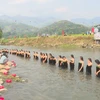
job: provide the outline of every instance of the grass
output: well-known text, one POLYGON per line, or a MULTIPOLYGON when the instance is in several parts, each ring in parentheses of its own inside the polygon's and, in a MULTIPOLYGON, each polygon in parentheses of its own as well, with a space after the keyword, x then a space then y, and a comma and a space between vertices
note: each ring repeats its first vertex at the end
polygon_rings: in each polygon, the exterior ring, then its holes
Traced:
POLYGON ((73 44, 63 44, 59 46, 58 47, 66 49, 69 48, 70 49, 71 48, 75 49, 73 48, 77 48, 77 46, 73 44))
POLYGON ((89 35, 77 34, 70 34, 72 35, 63 36, 59 35, 55 35, 48 37, 35 37, 21 38, 4 39, 1 40, 1 44, 4 45, 13 45, 22 46, 26 46, 41 47, 52 47, 67 48, 75 48, 79 46, 83 46, 81 45, 88 43, 90 45, 94 44, 93 43, 93 35, 89 35))

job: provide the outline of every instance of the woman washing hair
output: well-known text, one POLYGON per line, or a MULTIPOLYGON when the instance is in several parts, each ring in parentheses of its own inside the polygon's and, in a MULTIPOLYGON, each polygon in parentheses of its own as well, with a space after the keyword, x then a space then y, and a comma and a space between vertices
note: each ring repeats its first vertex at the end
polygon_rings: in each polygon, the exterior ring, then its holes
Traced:
POLYGON ((95 61, 97 65, 96 66, 96 76, 100 78, 100 62, 97 58, 95 61))

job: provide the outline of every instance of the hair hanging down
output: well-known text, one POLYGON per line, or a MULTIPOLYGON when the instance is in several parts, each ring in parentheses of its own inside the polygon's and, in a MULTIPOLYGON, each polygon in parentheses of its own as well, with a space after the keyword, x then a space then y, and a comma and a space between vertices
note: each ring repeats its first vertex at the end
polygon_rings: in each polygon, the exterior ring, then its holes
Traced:
POLYGON ((100 64, 100 61, 97 59, 95 60, 96 64, 100 64))
POLYGON ((81 55, 80 58, 83 62, 84 60, 82 56, 81 55))
POLYGON ((90 58, 87 59, 91 62, 92 62, 92 59, 90 58))
POLYGON ((71 54, 71 57, 74 58, 74 56, 75 55, 71 54))

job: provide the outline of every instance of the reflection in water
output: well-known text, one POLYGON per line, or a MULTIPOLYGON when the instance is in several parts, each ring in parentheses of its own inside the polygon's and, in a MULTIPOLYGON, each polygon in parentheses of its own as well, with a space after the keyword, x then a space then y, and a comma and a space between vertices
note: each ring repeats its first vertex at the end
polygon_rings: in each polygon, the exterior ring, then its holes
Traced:
MULTIPOLYGON (((61 55, 65 55, 68 59, 70 58, 70 54, 74 54, 75 58, 75 69, 74 71, 70 71, 68 67, 68 69, 61 69, 57 67, 59 66, 52 66, 48 64, 41 64, 39 60, 37 61, 32 59, 26 59, 19 57, 11 55, 9 55, 9 59, 12 60, 13 58, 17 64, 17 65, 16 69, 12 69, 11 72, 12 73, 16 73, 20 76, 26 79, 28 79, 28 83, 15 83, 11 84, 11 88, 8 88, 8 91, 5 93, 3 93, 3 97, 4 96, 6 100, 74 100, 99 100, 100 98, 100 79, 96 77, 95 76, 95 65, 94 61, 96 58, 100 59, 99 53, 100 51, 99 49, 93 50, 95 49, 83 49, 65 50, 60 50, 54 49, 48 50, 50 49, 45 50, 41 49, 42 50, 36 49, 28 48, 32 53, 33 49, 35 51, 41 51, 45 53, 50 53, 50 52, 56 57, 58 57, 59 53, 61 55), (89 57, 93 59, 92 75, 86 75, 86 71, 82 72, 84 73, 79 73, 78 70, 78 64, 79 58, 81 55, 83 56, 85 61, 84 70, 86 69, 87 61, 87 60, 89 57)), ((9 48, 7 49, 13 48, 17 48, 15 47, 9 46, 2 46, 2 48, 9 48)), ((27 48, 28 47, 23 47, 24 50, 27 50, 27 48)), ((22 47, 18 47, 20 49, 22 49, 22 47)))

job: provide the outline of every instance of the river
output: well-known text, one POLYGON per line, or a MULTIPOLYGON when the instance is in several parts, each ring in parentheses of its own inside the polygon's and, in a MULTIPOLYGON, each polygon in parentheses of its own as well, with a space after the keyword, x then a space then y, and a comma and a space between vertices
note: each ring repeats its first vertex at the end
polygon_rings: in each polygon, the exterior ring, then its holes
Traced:
POLYGON ((39 52, 41 51, 45 53, 51 53, 56 57, 58 57, 58 55, 63 55, 67 57, 69 59, 71 54, 74 54, 75 58, 75 71, 71 72, 70 73, 69 67, 66 71, 66 69, 61 69, 56 66, 52 66, 48 64, 41 64, 39 60, 37 61, 32 58, 31 59, 27 59, 15 56, 16 55, 10 55, 9 53, 9 60, 13 60, 17 63, 17 67, 16 68, 12 68, 10 72, 13 73, 15 73, 25 79, 28 79, 28 82, 24 83, 17 83, 13 82, 8 89, 8 91, 7 91, 2 94, 5 98, 5 100, 99 100, 100 98, 100 79, 95 76, 95 69, 96 65, 94 61, 95 59, 99 59, 100 61, 100 49, 70 49, 66 50, 58 49, 35 49, 31 47, 25 47, 7 46, 0 46, 0 50, 2 48, 14 49, 15 48, 19 49, 30 50, 32 56, 33 51, 37 51, 39 52), (84 57, 85 64, 84 68, 86 68, 87 60, 87 58, 91 57, 93 61, 92 74, 91 76, 87 76, 84 70, 84 73, 80 73, 77 71, 78 67, 79 57, 82 56, 84 57))

